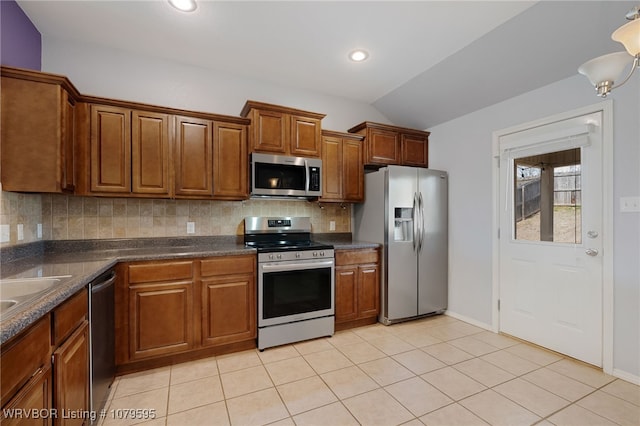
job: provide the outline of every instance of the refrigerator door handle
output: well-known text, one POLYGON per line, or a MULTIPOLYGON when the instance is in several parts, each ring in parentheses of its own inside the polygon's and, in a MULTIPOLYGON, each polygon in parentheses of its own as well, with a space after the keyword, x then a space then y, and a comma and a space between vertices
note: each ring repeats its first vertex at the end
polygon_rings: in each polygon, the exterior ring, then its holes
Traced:
POLYGON ((418 199, 418 207, 420 220, 419 227, 419 238, 418 251, 421 251, 422 249, 424 238, 425 227, 424 226, 424 206, 422 193, 420 191, 418 199))
POLYGON ((419 234, 419 228, 418 230, 419 222, 419 215, 418 208, 419 210, 418 201, 418 194, 414 192, 413 206, 412 213, 413 225, 412 229, 413 233, 412 238, 413 250, 416 251, 418 242, 419 234))

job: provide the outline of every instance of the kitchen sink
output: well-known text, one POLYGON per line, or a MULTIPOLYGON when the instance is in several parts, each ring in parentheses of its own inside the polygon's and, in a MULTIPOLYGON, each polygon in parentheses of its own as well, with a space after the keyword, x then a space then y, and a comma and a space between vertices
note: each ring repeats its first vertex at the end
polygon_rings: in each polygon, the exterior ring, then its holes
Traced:
POLYGON ((17 307, 23 303, 50 289, 52 287, 72 277, 71 275, 63 275, 63 276, 5 279, 0 280, 0 313, 4 313, 17 307))
POLYGON ((14 300, 0 300, 0 312, 3 312, 18 304, 18 301, 14 300))
POLYGON ((63 280, 72 277, 69 275, 67 276, 46 277, 30 278, 8 279, 0 280, 0 297, 3 299, 12 299, 18 297, 26 296, 42 292, 59 283, 63 280))

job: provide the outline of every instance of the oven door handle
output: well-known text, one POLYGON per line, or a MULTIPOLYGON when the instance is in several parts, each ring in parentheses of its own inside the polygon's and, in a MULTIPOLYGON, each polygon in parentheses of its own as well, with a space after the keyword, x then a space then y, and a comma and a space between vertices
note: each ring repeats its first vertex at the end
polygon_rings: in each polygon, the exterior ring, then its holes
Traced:
POLYGON ((263 271, 290 271, 294 270, 315 269, 325 267, 334 267, 334 260, 327 260, 329 261, 313 262, 303 263, 281 264, 276 263, 270 264, 266 264, 260 265, 263 271))

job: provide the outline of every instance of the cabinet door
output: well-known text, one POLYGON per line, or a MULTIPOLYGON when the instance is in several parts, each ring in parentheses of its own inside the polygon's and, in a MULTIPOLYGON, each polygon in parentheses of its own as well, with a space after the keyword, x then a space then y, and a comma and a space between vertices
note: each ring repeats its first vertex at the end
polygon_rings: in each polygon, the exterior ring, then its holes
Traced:
POLYGON ((73 192, 75 188, 75 160, 74 156, 75 134, 75 101, 71 100, 65 90, 63 91, 62 102, 62 151, 61 149, 62 176, 61 180, 62 190, 66 192, 73 192))
POLYGON ((65 125, 64 114, 66 92, 58 85, 3 76, 0 85, 1 120, 0 127, 0 159, 1 163, 0 168, 2 187, 3 191, 30 192, 60 192, 71 190, 64 182, 66 159, 60 157, 65 151, 61 137, 67 135, 61 127, 65 125))
POLYGON ((183 281, 181 282, 172 282, 136 285, 130 285, 129 294, 129 318, 130 360, 136 360, 184 351, 194 348, 194 330, 193 281, 183 281))
POLYGON ((400 164, 400 147, 399 134, 394 131, 372 128, 367 131, 367 164, 381 165, 394 164, 400 164))
POLYGON ((410 135, 403 134, 401 139, 402 155, 402 164, 406 165, 424 167, 428 167, 428 136, 410 135))
POLYGON ((248 196, 248 172, 247 133, 246 126, 237 124, 215 122, 213 129, 214 161, 213 170, 214 174, 213 187, 213 195, 218 198, 227 199, 246 199, 248 196))
POLYGON ((46 416, 43 418, 33 418, 27 419, 15 416, 11 417, 5 417, 5 413, 18 409, 29 412, 46 413, 52 408, 52 400, 51 391, 52 389, 51 370, 48 363, 46 366, 36 372, 29 381, 12 400, 7 403, 0 414, 0 422, 5 426, 29 426, 33 425, 46 426, 51 425, 51 418, 46 416))
POLYGON ((285 142, 287 139, 287 127, 288 115, 277 111, 257 110, 253 110, 252 115, 252 151, 278 153, 283 154, 287 152, 285 142))
POLYGON ((335 319, 336 323, 353 320, 357 318, 358 314, 358 267, 343 266, 345 267, 335 267, 335 319))
POLYGON ((379 270, 377 265, 362 265, 358 266, 358 315, 360 318, 377 316, 379 308, 379 270))
MULTIPOLYGON (((61 414, 63 410, 68 413, 81 413, 89 410, 89 334, 88 321, 84 321, 82 325, 54 352, 54 382, 53 405, 61 414)), ((75 425, 82 426, 85 419, 81 418, 67 418, 59 416, 54 419, 54 424, 68 426, 75 425)))
POLYGON ((322 200, 333 201, 341 201, 343 198, 343 144, 342 139, 337 137, 324 136, 322 140, 323 145, 322 150, 322 163, 323 167, 322 174, 322 200))
POLYGON ((169 115, 164 114, 140 111, 133 111, 132 116, 132 192, 140 194, 153 194, 169 196, 170 192, 169 177, 170 151, 169 115))
POLYGON ((6 404, 29 380, 37 371, 50 363, 51 345, 51 323, 49 315, 45 315, 33 325, 1 346, 0 373, 1 404, 6 404))
POLYGON ((317 119, 309 118, 301 116, 293 115, 290 118, 290 151, 291 155, 297 156, 320 157, 321 145, 321 121, 317 119))
POLYGON ((97 105, 91 105, 91 192, 126 193, 131 192, 131 145, 130 141, 131 133, 130 110, 122 108, 97 105))
POLYGON ((363 142, 346 139, 343 142, 342 170, 343 180, 343 197, 345 201, 352 202, 364 202, 364 176, 363 153, 363 142))
POLYGON ((234 276, 209 278, 202 279, 202 319, 203 345, 205 346, 231 343, 256 338, 256 316, 255 281, 253 273, 234 276))
POLYGON ((213 160, 212 125, 209 120, 185 117, 177 117, 176 121, 175 156, 175 194, 184 196, 209 197, 213 196, 213 176, 212 172, 213 160))

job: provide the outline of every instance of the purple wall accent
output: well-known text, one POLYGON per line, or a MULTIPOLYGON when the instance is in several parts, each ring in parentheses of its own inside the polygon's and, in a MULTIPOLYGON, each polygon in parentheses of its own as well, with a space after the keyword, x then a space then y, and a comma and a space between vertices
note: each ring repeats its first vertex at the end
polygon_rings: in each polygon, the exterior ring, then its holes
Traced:
POLYGON ((14 0, 0 0, 0 63, 4 65, 25 68, 41 71, 41 56, 42 46, 40 33, 20 7, 14 0))

